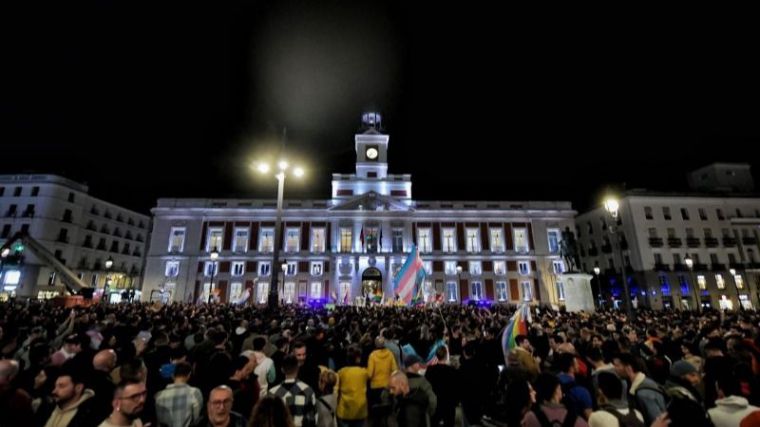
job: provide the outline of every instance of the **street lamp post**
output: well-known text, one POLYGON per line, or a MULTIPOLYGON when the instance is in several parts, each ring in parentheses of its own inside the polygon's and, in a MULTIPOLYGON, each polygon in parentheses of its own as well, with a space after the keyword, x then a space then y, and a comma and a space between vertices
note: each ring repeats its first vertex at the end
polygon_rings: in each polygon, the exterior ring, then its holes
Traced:
POLYGON ((211 264, 212 269, 210 278, 209 289, 208 303, 211 303, 213 297, 214 285, 214 278, 216 274, 217 266, 217 260, 219 256, 219 251, 215 245, 210 253, 210 258, 212 261, 212 266, 211 264))
POLYGON ((694 279, 694 274, 693 270, 694 266, 694 260, 687 254, 684 261, 690 273, 689 277, 692 287, 694 291, 695 305, 695 310, 699 312, 701 311, 701 304, 699 294, 698 285, 694 279))
POLYGON ((110 271, 113 265, 113 260, 110 256, 105 262, 105 267, 107 271, 107 274, 104 286, 103 298, 106 303, 110 302, 110 284, 111 280, 110 271))
POLYGON ((284 286, 286 274, 286 272, 288 265, 286 260, 284 260, 281 265, 282 276, 283 290, 284 291, 285 291, 284 286))
MULTIPOLYGON (((286 160, 280 160, 278 163, 279 172, 275 176, 278 182, 277 206, 275 227, 273 249, 272 270, 278 263, 279 253, 282 242, 281 228, 283 209, 283 195, 285 182, 289 165, 286 160)), ((272 274, 272 281, 268 294, 268 307, 273 308, 279 306, 278 278, 278 274, 272 274)), ((267 163, 259 163, 257 167, 259 172, 265 174, 269 172, 270 168, 267 163)), ((304 169, 297 167, 292 169, 293 176, 300 178, 304 175, 304 169)))
POLYGON ((622 237, 618 234, 617 223, 619 216, 619 201, 613 197, 608 197, 604 202, 605 209, 612 218, 614 222, 609 226, 610 233, 614 235, 617 239, 618 252, 620 257, 620 263, 621 275, 623 280, 624 296, 624 301, 626 312, 629 317, 632 317, 632 312, 631 301, 627 278, 625 270, 625 260, 622 247, 622 237))
POLYGON ((596 277, 597 287, 597 301, 596 301, 598 308, 602 308, 602 291, 600 275, 601 270, 599 266, 594 266, 593 271, 596 277))

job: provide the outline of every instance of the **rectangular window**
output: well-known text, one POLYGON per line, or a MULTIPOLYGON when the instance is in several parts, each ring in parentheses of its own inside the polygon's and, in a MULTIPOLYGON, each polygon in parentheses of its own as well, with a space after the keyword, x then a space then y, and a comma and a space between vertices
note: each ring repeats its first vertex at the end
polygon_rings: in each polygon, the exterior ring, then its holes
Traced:
POLYGON ((316 281, 315 282, 311 282, 310 291, 310 298, 315 299, 320 299, 322 296, 322 282, 316 281))
POLYGON ((379 229, 376 227, 366 227, 364 233, 366 252, 369 253, 377 253, 379 246, 379 229))
POLYGON ((480 236, 479 229, 475 228, 467 228, 466 231, 466 248, 467 252, 472 253, 480 253, 480 236))
POLYGON ((351 299, 350 291, 351 287, 351 283, 349 282, 344 282, 346 281, 340 283, 340 293, 338 296, 340 299, 341 303, 350 303, 351 299))
POLYGON ((699 218, 704 221, 708 219, 707 217, 706 210, 703 208, 699 208, 698 210, 699 218))
POLYGON ((518 261, 518 270, 521 276, 522 275, 529 275, 530 273, 530 265, 529 261, 518 261))
POLYGON ((471 287, 471 298, 477 301, 481 300, 483 297, 482 283, 480 282, 472 282, 471 287))
POLYGON ((178 261, 168 261, 166 262, 165 271, 165 276, 168 277, 177 277, 179 273, 180 262, 178 261))
POLYGON ((531 301, 533 300, 532 291, 532 283, 529 281, 523 281, 521 284, 522 289, 523 293, 523 300, 526 301, 531 301))
POLYGON ((682 218, 682 220, 689 220, 690 218, 690 216, 687 208, 681 208, 680 210, 682 218))
POLYGON ((323 262, 319 261, 315 262, 311 262, 311 272, 312 276, 321 276, 323 271, 323 262))
POLYGON ((245 262, 243 261, 234 261, 236 262, 232 262, 232 276, 243 276, 245 273, 245 262))
POLYGON ((482 263, 479 261, 470 261, 469 264, 469 273, 472 275, 481 275, 482 273, 482 263))
POLYGON ((492 252, 500 253, 504 252, 504 247, 503 230, 500 228, 492 228, 489 230, 490 236, 490 246, 492 252))
POLYGON ((19 197, 21 195, 22 191, 22 187, 15 187, 14 192, 14 197, 19 197))
POLYGON ((314 253, 321 253, 325 252, 326 232, 325 228, 313 228, 311 232, 312 236, 311 237, 311 251, 314 253))
POLYGON ((353 245, 352 238, 352 230, 346 227, 340 229, 340 252, 344 253, 348 253, 352 252, 353 245))
POLYGON ((658 237, 657 233, 657 229, 655 228, 650 228, 648 229, 649 237, 652 238, 656 238, 658 237))
POLYGON ((456 252, 457 249, 456 246, 455 228, 442 228, 443 240, 443 252, 451 253, 456 252))
POLYGON ((699 289, 702 290, 706 290, 706 279, 704 275, 698 275, 697 277, 697 281, 699 289))
POLYGON ((675 265, 677 265, 681 264, 681 258, 680 254, 674 253, 673 255, 672 253, 673 259, 673 261, 675 265))
POLYGON ((38 196, 40 187, 39 186, 35 186, 32 188, 31 195, 33 197, 34 197, 38 196))
POLYGON ((217 274, 218 270, 218 263, 213 261, 207 261, 206 260, 204 269, 205 275, 206 277, 214 276, 217 274))
POLYGON ((270 274, 271 270, 270 266, 271 266, 270 262, 259 262, 258 265, 259 276, 267 276, 270 274))
POLYGON ((207 237, 206 252, 210 252, 213 250, 221 251, 223 247, 222 245, 223 241, 223 228, 209 228, 207 237))
POLYGON ((528 242, 527 228, 514 228, 514 241, 515 251, 522 253, 526 253, 530 250, 528 242))
POLYGON ((711 253, 710 256, 710 262, 713 264, 717 264, 721 263, 719 261, 718 255, 715 253, 711 253))
POLYGON ((455 302, 457 301, 458 287, 456 282, 448 282, 447 285, 447 298, 448 302, 455 302))
POLYGON ((553 254, 559 253, 560 249, 560 245, 561 237, 560 230, 556 229, 551 229, 547 231, 548 236, 549 252, 553 254))
POLYGON ((673 239, 677 237, 676 234, 675 229, 673 228, 668 228, 667 230, 667 234, 669 239, 673 239))
POLYGON ((564 283, 561 281, 556 281, 556 286, 558 298, 559 301, 563 301, 565 300, 565 296, 564 283))
POLYGON ((587 230, 589 235, 593 235, 593 227, 590 221, 589 223, 588 221, 587 226, 587 230))
POLYGON ((432 275, 433 271, 432 270, 432 261, 423 261, 423 268, 426 273, 428 276, 428 277, 432 275))
POLYGON ((457 272, 456 268, 457 264, 456 261, 446 261, 444 262, 445 270, 445 274, 448 275, 452 275, 457 274, 457 272))
POLYGON ((419 228, 417 232, 418 232, 418 241, 419 251, 423 253, 427 253, 432 251, 431 246, 432 248, 432 241, 431 230, 428 228, 419 228))
POLYGON ((169 245, 168 252, 173 253, 179 253, 183 252, 184 248, 185 236, 186 231, 185 227, 172 227, 170 232, 169 245))
POLYGON ((256 292, 256 299, 257 303, 262 304, 266 304, 269 290, 269 282, 258 282, 256 292))
POLYGON ((259 241, 259 251, 263 253, 272 253, 273 251, 274 233, 274 229, 270 228, 262 228, 261 231, 259 241))
POLYGON ((722 209, 716 209, 716 215, 719 220, 725 220, 725 218, 722 209))
POLYGON ((707 228, 705 229, 704 230, 704 236, 706 239, 714 237, 712 235, 712 230, 708 228, 707 228))
POLYGON ((238 303, 241 297, 242 297, 243 285, 241 282, 232 282, 230 285, 230 289, 229 302, 234 303, 238 303))
POLYGON ((248 249, 249 243, 249 228, 236 228, 234 236, 233 247, 234 252, 239 253, 246 253, 248 249))
POLYGON ((651 220, 653 219, 653 215, 652 208, 647 206, 647 207, 643 208, 645 209, 645 217, 647 220, 651 220))
POLYGON ((659 253, 655 253, 653 254, 654 258, 654 263, 657 265, 661 265, 663 264, 662 259, 662 255, 659 253))
POLYGON ((721 289, 725 289, 725 282, 721 274, 715 274, 715 277, 717 288, 723 290, 721 289))
POLYGON ((686 237, 689 238, 693 238, 694 236, 694 230, 691 228, 686 228, 686 237))
POLYGON ((294 302, 295 298, 295 282, 286 282, 284 283, 283 292, 283 297, 286 304, 291 304, 294 302))
POLYGON ((504 261, 495 261, 493 262, 494 274, 499 275, 505 275, 507 270, 506 269, 506 262, 504 261))
POLYGON ((565 271, 564 261, 560 260, 553 260, 552 263, 553 270, 554 274, 563 274, 565 271))
POLYGON ((394 228, 392 231, 392 251, 395 253, 403 253, 403 229, 399 228, 394 228))
POLYGON ((663 213, 663 216, 665 220, 671 220, 671 215, 670 208, 668 207, 663 207, 662 209, 663 213))
POLYGON ((742 289, 744 288, 743 277, 740 275, 734 275, 734 279, 735 283, 737 289, 742 289))
POLYGON ((502 302, 507 300, 507 283, 505 282, 497 282, 496 285, 496 296, 498 301, 502 301, 502 302))
POLYGON ((286 228, 285 252, 292 253, 300 251, 300 228, 286 228))
POLYGON ((285 272, 286 276, 293 276, 297 274, 297 262, 287 262, 287 264, 285 272))

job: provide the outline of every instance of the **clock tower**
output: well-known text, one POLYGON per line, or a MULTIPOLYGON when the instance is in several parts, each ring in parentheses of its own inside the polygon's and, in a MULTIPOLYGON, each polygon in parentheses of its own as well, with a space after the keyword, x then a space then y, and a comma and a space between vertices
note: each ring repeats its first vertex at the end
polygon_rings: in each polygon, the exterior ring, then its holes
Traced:
POLYGON ((357 157, 356 168, 356 175, 358 178, 379 179, 385 179, 387 176, 388 165, 387 160, 387 153, 389 136, 381 133, 382 118, 380 114, 376 112, 367 112, 362 115, 362 133, 355 135, 355 148, 357 157))

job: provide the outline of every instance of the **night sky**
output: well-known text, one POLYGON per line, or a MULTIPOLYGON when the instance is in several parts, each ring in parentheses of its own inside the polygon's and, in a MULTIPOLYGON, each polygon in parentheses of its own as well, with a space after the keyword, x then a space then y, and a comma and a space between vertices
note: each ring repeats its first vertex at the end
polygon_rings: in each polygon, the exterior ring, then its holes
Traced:
POLYGON ((460 3, 409 6, 413 2, 313 1, 227 2, 202 5, 125 2, 83 2, 74 6, 25 4, 0 12, 0 140, 3 150, 0 173, 57 173, 88 184, 94 196, 147 213, 159 197, 222 197, 275 198, 277 185, 249 172, 248 162, 277 146, 286 127, 288 151, 306 163, 310 179, 302 183, 289 182, 285 198, 329 198, 331 172, 354 172, 354 139, 362 110, 379 110, 384 116, 384 129, 390 134, 389 173, 411 173, 416 200, 568 200, 583 210, 605 186, 683 191, 688 171, 715 161, 750 162, 759 181, 757 145, 760 140, 759 26, 710 11, 700 18, 661 10, 641 18, 613 12, 605 19, 581 13, 531 14, 460 3))

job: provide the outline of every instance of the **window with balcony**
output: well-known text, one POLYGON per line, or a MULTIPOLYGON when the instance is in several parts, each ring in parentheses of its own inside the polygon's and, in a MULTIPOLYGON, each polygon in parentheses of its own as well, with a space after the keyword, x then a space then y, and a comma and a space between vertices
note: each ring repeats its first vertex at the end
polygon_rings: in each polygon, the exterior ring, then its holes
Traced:
POLYGON ((285 252, 290 253, 298 252, 300 248, 300 228, 286 228, 285 252))
POLYGON ((392 231, 392 251, 395 253, 403 253, 403 228, 394 228, 392 231))
POLYGON ((186 229, 183 227, 172 227, 170 232, 168 252, 173 253, 180 253, 183 251, 184 247, 186 229))
POLYGON ((504 252, 504 248, 503 231, 501 228, 491 228, 489 231, 490 239, 490 243, 491 251, 499 253, 504 252))
POLYGON ((665 220, 670 220, 672 219, 671 216, 670 208, 668 207, 664 207, 662 208, 663 214, 663 216, 665 220))
POLYGON ((456 265, 457 267, 457 262, 455 261, 446 261, 444 262, 445 270, 445 274, 448 275, 452 275, 457 274, 456 265))
POLYGON ((556 287, 558 299, 560 301, 564 301, 565 299, 565 293, 564 284, 561 280, 556 282, 556 287))
POLYGON ((323 262, 321 261, 314 261, 316 262, 311 262, 311 275, 314 276, 321 276, 323 272, 323 262))
POLYGON ((662 255, 659 253, 654 253, 653 256, 655 265, 661 265, 663 264, 662 259, 662 255))
POLYGON ((168 277, 177 277, 179 273, 180 262, 178 261, 168 261, 166 262, 165 271, 165 276, 168 277))
POLYGON ((499 275, 505 275, 507 271, 506 268, 506 262, 504 261, 495 261, 493 262, 494 274, 499 275))
POLYGON ((480 253, 480 236, 479 229, 475 228, 467 228, 466 231, 466 249, 468 253, 480 253))
POLYGON ((418 236, 418 243, 419 251, 423 253, 428 253, 432 251, 432 241, 431 230, 428 228, 420 228, 417 230, 418 236))
POLYGON ((245 262, 243 261, 233 261, 231 265, 232 272, 232 276, 243 276, 245 272, 245 262))
POLYGON ((518 261, 518 271, 520 275, 529 275, 530 273, 530 265, 529 261, 518 261))
POLYGON ((274 228, 262 228, 259 239, 259 251, 263 253, 273 253, 274 232, 274 228))
POLYGON ((256 292, 256 300, 258 304, 266 304, 269 290, 269 282, 258 282, 256 292))
POLYGON ((471 285, 471 298, 475 300, 475 301, 479 301, 483 298, 483 294, 482 283, 480 282, 472 282, 471 285))
POLYGON ((529 281, 522 281, 521 284, 523 295, 523 300, 526 301, 531 301, 533 300, 532 289, 532 283, 529 281))
POLYGON ((340 228, 340 252, 344 253, 348 253, 352 252, 353 246, 352 236, 352 232, 351 228, 347 227, 340 228))
POLYGON ((498 301, 502 302, 507 300, 507 283, 505 282, 496 282, 496 297, 498 301))
POLYGON ((310 292, 310 298, 315 299, 320 299, 322 296, 322 282, 316 281, 312 282, 311 281, 310 292))
POLYGON ((221 251, 223 247, 222 245, 223 241, 223 228, 209 228, 207 236, 206 252, 210 252, 216 248, 217 251, 221 251))
POLYGON ((549 252, 553 254, 559 253, 560 249, 561 234, 559 229, 549 229, 547 232, 548 238, 549 252))
POLYGON ((248 251, 249 241, 249 228, 235 228, 234 234, 233 247, 234 252, 239 253, 245 253, 248 251))
POLYGON ((269 262, 259 262, 258 265, 258 274, 261 276, 267 276, 270 274, 271 270, 271 263, 269 262))
POLYGON ((528 239, 527 228, 514 228, 514 237, 515 251, 522 253, 527 253, 530 249, 528 239))
POLYGON ((737 289, 744 289, 744 285, 743 278, 742 276, 737 274, 738 275, 734 275, 734 281, 737 289))
POLYGON ((218 272, 218 262, 212 261, 206 261, 204 267, 204 273, 206 277, 208 277, 215 276, 218 272))
POLYGON ((286 276, 293 276, 297 274, 297 262, 287 262, 285 273, 286 276))
POLYGON ((325 252, 326 232, 325 228, 312 228, 311 233, 311 251, 314 253, 321 253, 325 252))
POLYGON ((479 261, 470 261, 469 264, 469 273, 472 275, 481 275, 482 273, 482 263, 479 261))
POLYGON ((456 252, 456 245, 455 228, 443 228, 442 231, 443 248, 443 252, 451 253, 456 252))
POLYGON ((706 210, 703 208, 699 208, 698 211, 699 216, 700 220, 706 221, 708 219, 707 217, 706 210))
POLYGON ((682 220, 690 220, 690 216, 687 208, 682 208, 680 209, 682 220))
POLYGON ((715 274, 716 285, 718 289, 725 289, 725 282, 723 278, 722 274, 715 274))
POLYGON ((295 291, 296 285, 295 287, 295 282, 285 282, 283 289, 283 297, 286 304, 292 304, 296 299, 295 291))
POLYGON ((723 213, 722 209, 716 209, 716 215, 719 220, 725 220, 725 217, 723 213))
POLYGON ((645 218, 648 220, 652 220, 653 218, 653 213, 652 208, 647 206, 647 207, 643 208, 645 209, 645 218))
POLYGON ((565 268, 564 261, 560 260, 553 260, 552 263, 553 274, 562 274, 565 272, 565 268))
POLYGON ((351 295, 350 296, 351 283, 349 282, 343 281, 345 282, 340 282, 340 287, 339 285, 340 292, 339 296, 343 302, 347 303, 350 301, 351 295))
POLYGON ((432 261, 423 261, 423 268, 428 277, 432 275, 433 271, 432 270, 432 261))

